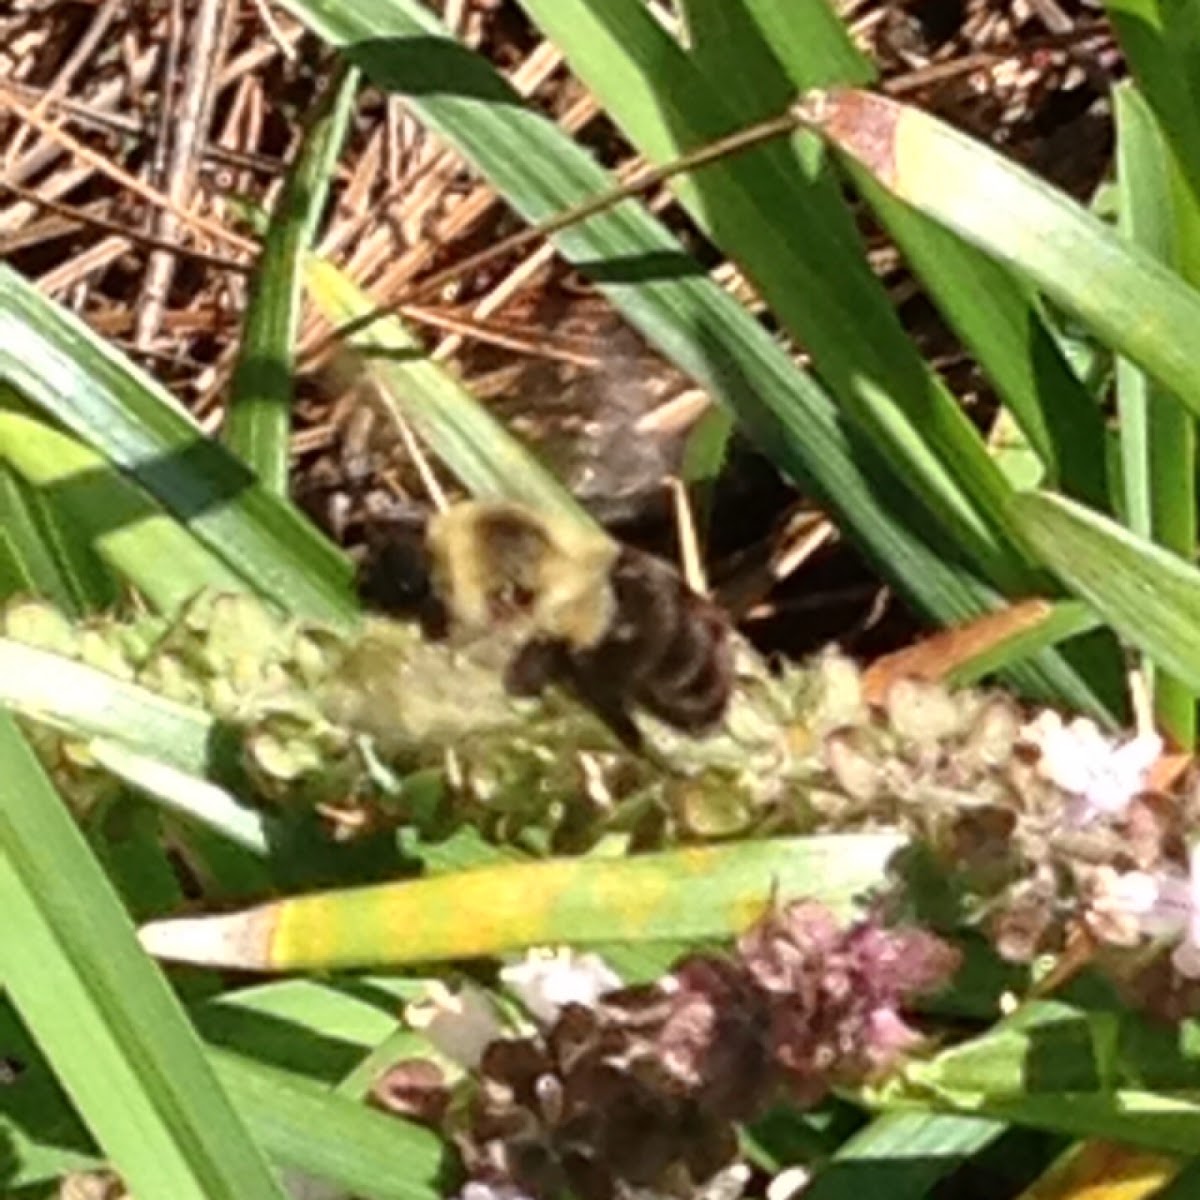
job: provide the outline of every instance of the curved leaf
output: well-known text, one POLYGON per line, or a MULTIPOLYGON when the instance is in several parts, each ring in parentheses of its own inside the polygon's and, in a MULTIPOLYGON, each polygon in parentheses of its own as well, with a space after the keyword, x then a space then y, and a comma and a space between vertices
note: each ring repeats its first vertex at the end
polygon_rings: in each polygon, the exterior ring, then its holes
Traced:
POLYGON ((805 121, 869 170, 894 195, 942 223, 1033 282, 1061 308, 1094 330, 1100 338, 1168 387, 1195 414, 1200 414, 1200 361, 1191 342, 1200 323, 1200 294, 1142 249, 1128 243, 1080 205, 1033 174, 928 114, 877 95, 848 89, 835 89, 809 96, 800 109, 805 121))

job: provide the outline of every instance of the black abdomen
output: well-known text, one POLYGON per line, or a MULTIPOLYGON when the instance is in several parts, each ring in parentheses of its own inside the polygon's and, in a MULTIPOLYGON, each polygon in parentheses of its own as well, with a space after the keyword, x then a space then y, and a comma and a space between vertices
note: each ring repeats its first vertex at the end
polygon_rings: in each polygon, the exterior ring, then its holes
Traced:
POLYGON ((732 658, 727 617, 720 609, 692 591, 672 567, 646 554, 626 547, 620 553, 610 578, 616 601, 616 617, 607 635, 595 648, 571 654, 578 689, 596 700, 624 708, 634 703, 671 725, 688 732, 698 732, 717 723, 726 709, 732 688, 732 658))

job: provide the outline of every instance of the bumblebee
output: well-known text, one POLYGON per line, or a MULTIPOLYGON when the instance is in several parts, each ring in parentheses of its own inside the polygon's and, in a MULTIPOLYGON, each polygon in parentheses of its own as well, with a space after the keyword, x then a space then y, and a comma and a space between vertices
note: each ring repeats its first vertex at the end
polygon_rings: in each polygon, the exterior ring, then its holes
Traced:
POLYGON ((733 680, 731 625, 722 609, 693 591, 668 563, 597 533, 513 502, 462 502, 430 519, 424 545, 429 561, 429 589, 423 605, 427 630, 464 641, 501 633, 510 651, 504 669, 504 685, 514 695, 535 696, 552 684, 563 685, 605 721, 627 746, 637 748, 642 742, 630 712, 639 708, 688 734, 702 734, 717 725, 727 709, 733 680))

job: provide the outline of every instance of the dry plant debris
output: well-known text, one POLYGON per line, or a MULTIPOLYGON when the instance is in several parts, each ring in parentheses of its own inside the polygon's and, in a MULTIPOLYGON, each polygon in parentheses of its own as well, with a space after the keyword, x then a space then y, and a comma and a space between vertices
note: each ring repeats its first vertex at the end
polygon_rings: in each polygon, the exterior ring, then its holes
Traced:
MULTIPOLYGON (((299 122, 334 68, 330 54, 290 16, 263 0, 177 0, 158 6, 122 0, 14 0, 0 16, 0 255, 160 377, 210 431, 219 426, 257 245, 237 215, 239 202, 269 208, 299 134, 299 122)), ((682 435, 704 406, 704 397, 642 342, 578 275, 543 246, 467 275, 435 296, 401 308, 433 351, 550 457, 570 485, 606 518, 664 544, 671 507, 664 483, 678 467, 682 435)), ((884 72, 884 86, 991 140, 1080 195, 1087 195, 1106 169, 1109 133, 1106 91, 1122 65, 1094 0, 849 0, 842 15, 884 72)), ((364 89, 336 178, 320 248, 381 301, 400 301, 415 282, 518 228, 496 193, 413 119, 398 98, 364 89)), ((295 417, 293 494, 335 537, 354 545, 380 510, 425 499, 426 491, 396 430, 382 427, 360 392, 330 365, 327 332, 309 315, 301 333, 303 373, 295 417)), ((440 0, 432 6, 465 43, 487 55, 519 91, 620 174, 638 164, 592 100, 512 4, 494 0, 440 0)), ((736 459, 729 484, 743 527, 731 541, 716 531, 714 576, 741 592, 792 527, 786 517, 808 508, 761 459, 736 459)), ((803 596, 785 588, 755 614, 770 638, 774 618, 804 607, 813 645, 835 635, 851 641, 876 619, 873 581, 847 552, 825 549, 807 566, 803 596)), ((987 391, 882 240, 873 236, 872 255, 920 345, 968 404, 987 391)), ((711 249, 663 189, 649 199, 725 285, 753 305, 747 282, 711 249)))

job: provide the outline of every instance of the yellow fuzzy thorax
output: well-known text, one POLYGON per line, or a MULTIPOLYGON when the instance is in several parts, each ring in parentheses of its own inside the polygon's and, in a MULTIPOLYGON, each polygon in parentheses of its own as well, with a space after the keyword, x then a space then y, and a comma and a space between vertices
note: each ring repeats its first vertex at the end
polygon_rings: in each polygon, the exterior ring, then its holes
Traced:
POLYGON ((431 520, 428 535, 435 590, 446 607, 456 632, 472 636, 496 628, 563 641, 575 649, 587 649, 602 640, 614 620, 615 604, 610 575, 620 549, 610 538, 517 504, 473 501, 454 505, 431 520))

